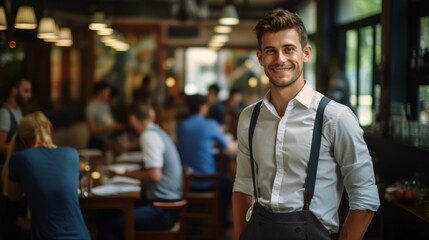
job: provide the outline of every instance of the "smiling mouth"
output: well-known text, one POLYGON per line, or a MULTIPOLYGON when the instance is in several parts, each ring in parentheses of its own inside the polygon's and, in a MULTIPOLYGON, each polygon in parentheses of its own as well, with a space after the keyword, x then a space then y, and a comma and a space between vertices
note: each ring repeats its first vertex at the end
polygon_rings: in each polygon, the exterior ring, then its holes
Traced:
POLYGON ((289 71, 293 68, 291 67, 278 67, 274 68, 271 68, 272 71, 277 72, 282 72, 289 71))

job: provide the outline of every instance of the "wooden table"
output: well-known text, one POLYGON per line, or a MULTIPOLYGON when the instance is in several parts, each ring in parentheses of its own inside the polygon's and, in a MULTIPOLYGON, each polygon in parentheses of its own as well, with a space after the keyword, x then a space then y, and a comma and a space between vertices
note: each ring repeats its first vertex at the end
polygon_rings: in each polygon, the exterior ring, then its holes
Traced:
POLYGON ((80 206, 84 212, 88 210, 97 209, 119 209, 123 211, 125 216, 125 240, 135 240, 135 233, 134 210, 134 203, 140 196, 140 192, 130 192, 128 193, 123 193, 112 195, 104 196, 100 196, 92 194, 86 197, 80 196, 80 206))

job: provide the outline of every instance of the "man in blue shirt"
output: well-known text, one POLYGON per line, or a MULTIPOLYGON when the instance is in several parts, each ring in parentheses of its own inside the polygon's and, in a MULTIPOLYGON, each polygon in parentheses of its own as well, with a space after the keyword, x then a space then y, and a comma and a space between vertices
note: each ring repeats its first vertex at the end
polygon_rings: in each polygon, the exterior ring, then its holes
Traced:
MULTIPOLYGON (((225 137, 220 126, 215 120, 206 118, 209 107, 206 97, 201 95, 192 95, 186 97, 186 103, 189 112, 189 116, 178 123, 177 130, 177 140, 179 153, 184 165, 192 168, 195 174, 214 174, 218 171, 216 159, 216 150, 222 151, 227 149, 231 146, 225 137)), ((231 200, 232 185, 232 181, 227 178, 222 171, 220 180, 221 190, 221 217, 226 224, 226 215, 227 209, 231 200)), ((191 191, 206 191, 212 189, 214 183, 205 181, 205 182, 194 180, 191 185, 191 191)))

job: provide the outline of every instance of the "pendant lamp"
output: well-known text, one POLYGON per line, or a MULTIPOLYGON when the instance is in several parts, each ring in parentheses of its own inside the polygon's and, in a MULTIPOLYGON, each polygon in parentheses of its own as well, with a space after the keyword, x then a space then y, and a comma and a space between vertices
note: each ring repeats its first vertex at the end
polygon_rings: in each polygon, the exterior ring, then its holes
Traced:
POLYGON ((14 26, 18 29, 23 29, 28 30, 35 29, 37 28, 37 24, 35 14, 33 7, 26 5, 22 5, 24 6, 20 6, 17 12, 17 16, 16 17, 14 26))

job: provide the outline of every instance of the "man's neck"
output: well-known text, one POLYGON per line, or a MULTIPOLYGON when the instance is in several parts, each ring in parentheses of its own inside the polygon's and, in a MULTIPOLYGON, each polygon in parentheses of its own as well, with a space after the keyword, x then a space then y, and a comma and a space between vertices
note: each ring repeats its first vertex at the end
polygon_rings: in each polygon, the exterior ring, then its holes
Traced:
POLYGON ((12 98, 8 98, 4 103, 8 108, 13 109, 19 108, 19 106, 17 102, 12 98))

